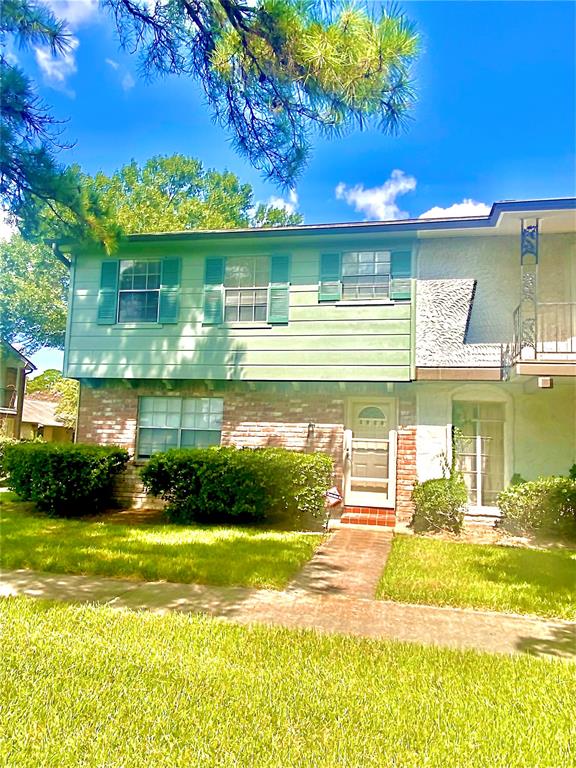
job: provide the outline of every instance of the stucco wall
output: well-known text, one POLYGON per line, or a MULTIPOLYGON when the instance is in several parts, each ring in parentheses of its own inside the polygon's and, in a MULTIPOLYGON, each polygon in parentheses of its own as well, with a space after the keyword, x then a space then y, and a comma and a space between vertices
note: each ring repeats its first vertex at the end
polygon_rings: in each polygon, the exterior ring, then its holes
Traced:
POLYGON ((535 379, 491 384, 470 383, 462 385, 455 382, 416 384, 418 419, 417 446, 417 471, 419 481, 441 476, 442 453, 447 453, 447 439, 446 426, 452 421, 452 400, 496 400, 504 403, 506 408, 505 438, 506 444, 505 477, 507 483, 515 472, 527 479, 532 479, 540 475, 565 474, 576 459, 576 384, 573 380, 556 377, 553 389, 537 389, 535 379))

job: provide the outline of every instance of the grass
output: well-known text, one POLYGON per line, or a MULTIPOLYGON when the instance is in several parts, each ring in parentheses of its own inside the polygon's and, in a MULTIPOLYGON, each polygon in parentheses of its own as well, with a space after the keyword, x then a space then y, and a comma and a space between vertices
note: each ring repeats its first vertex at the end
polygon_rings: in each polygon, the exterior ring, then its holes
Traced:
POLYGON ((25 568, 60 573, 83 574, 152 581, 159 580, 227 586, 234 585, 263 588, 282 589, 312 555, 322 536, 296 532, 281 532, 250 528, 161 525, 124 525, 113 523, 48 518, 35 511, 33 505, 15 501, 13 495, 2 493, 0 566, 5 569, 25 568))
POLYGON ((120 612, 94 606, 72 607, 24 598, 10 598, 0 603, 0 615, 5 628, 0 665, 0 697, 3 712, 2 765, 24 768, 101 768, 185 768, 192 766, 266 768, 464 768, 556 768, 574 764, 576 679, 572 663, 523 656, 509 657, 260 627, 246 628, 203 617, 120 612))
POLYGON ((544 550, 451 542, 416 536, 396 536, 387 566, 380 582, 377 594, 379 598, 403 602, 475 608, 576 620, 576 551, 566 549, 544 550))

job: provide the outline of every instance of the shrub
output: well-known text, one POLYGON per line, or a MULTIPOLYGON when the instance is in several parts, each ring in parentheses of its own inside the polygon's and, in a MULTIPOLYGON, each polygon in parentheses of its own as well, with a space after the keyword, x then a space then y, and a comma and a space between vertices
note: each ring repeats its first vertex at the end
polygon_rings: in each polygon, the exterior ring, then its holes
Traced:
POLYGON ((522 529, 549 532, 576 534, 576 480, 566 477, 553 476, 540 478, 509 487, 498 495, 498 505, 507 521, 513 522, 522 529))
POLYGON ((306 454, 278 448, 270 448, 250 450, 231 447, 201 449, 177 449, 154 455, 140 473, 148 491, 167 500, 166 513, 171 521, 179 523, 200 522, 257 522, 275 520, 294 524, 307 515, 318 517, 324 513, 325 493, 331 483, 332 459, 322 453, 306 454))
POLYGON ((411 524, 416 532, 435 530, 445 530, 457 533, 461 531, 467 499, 467 490, 461 475, 454 473, 451 477, 431 479, 421 483, 416 483, 412 495, 415 509, 411 524))
POLYGON ((51 443, 19 443, 5 447, 4 465, 8 475, 8 486, 22 498, 36 503, 38 508, 54 515, 68 517, 78 517, 96 512, 109 502, 113 477, 123 469, 128 459, 127 451, 116 446, 75 445, 51 443))
POLYGON ((17 444, 18 440, 12 437, 0 435, 0 479, 5 478, 6 474, 4 467, 4 454, 6 446, 17 444))

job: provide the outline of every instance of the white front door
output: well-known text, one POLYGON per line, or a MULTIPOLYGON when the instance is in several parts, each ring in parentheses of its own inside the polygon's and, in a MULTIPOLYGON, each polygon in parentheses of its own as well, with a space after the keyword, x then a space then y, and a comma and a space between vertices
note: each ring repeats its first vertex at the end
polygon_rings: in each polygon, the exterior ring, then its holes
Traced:
POLYGON ((395 432, 391 431, 394 425, 395 403, 391 400, 380 400, 351 402, 350 415, 351 428, 348 432, 346 466, 345 504, 351 506, 385 507, 394 505, 394 492, 395 432))

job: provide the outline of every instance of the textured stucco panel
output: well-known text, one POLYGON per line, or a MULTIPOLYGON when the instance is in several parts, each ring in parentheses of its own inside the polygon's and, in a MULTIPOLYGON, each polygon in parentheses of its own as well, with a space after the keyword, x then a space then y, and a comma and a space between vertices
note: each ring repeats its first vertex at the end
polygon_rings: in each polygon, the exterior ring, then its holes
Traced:
POLYGON ((501 358, 500 344, 470 344, 466 342, 469 319, 475 292, 475 281, 471 279, 438 279, 436 280, 419 280, 417 286, 416 315, 416 365, 420 367, 471 367, 482 366, 499 367, 501 358))

